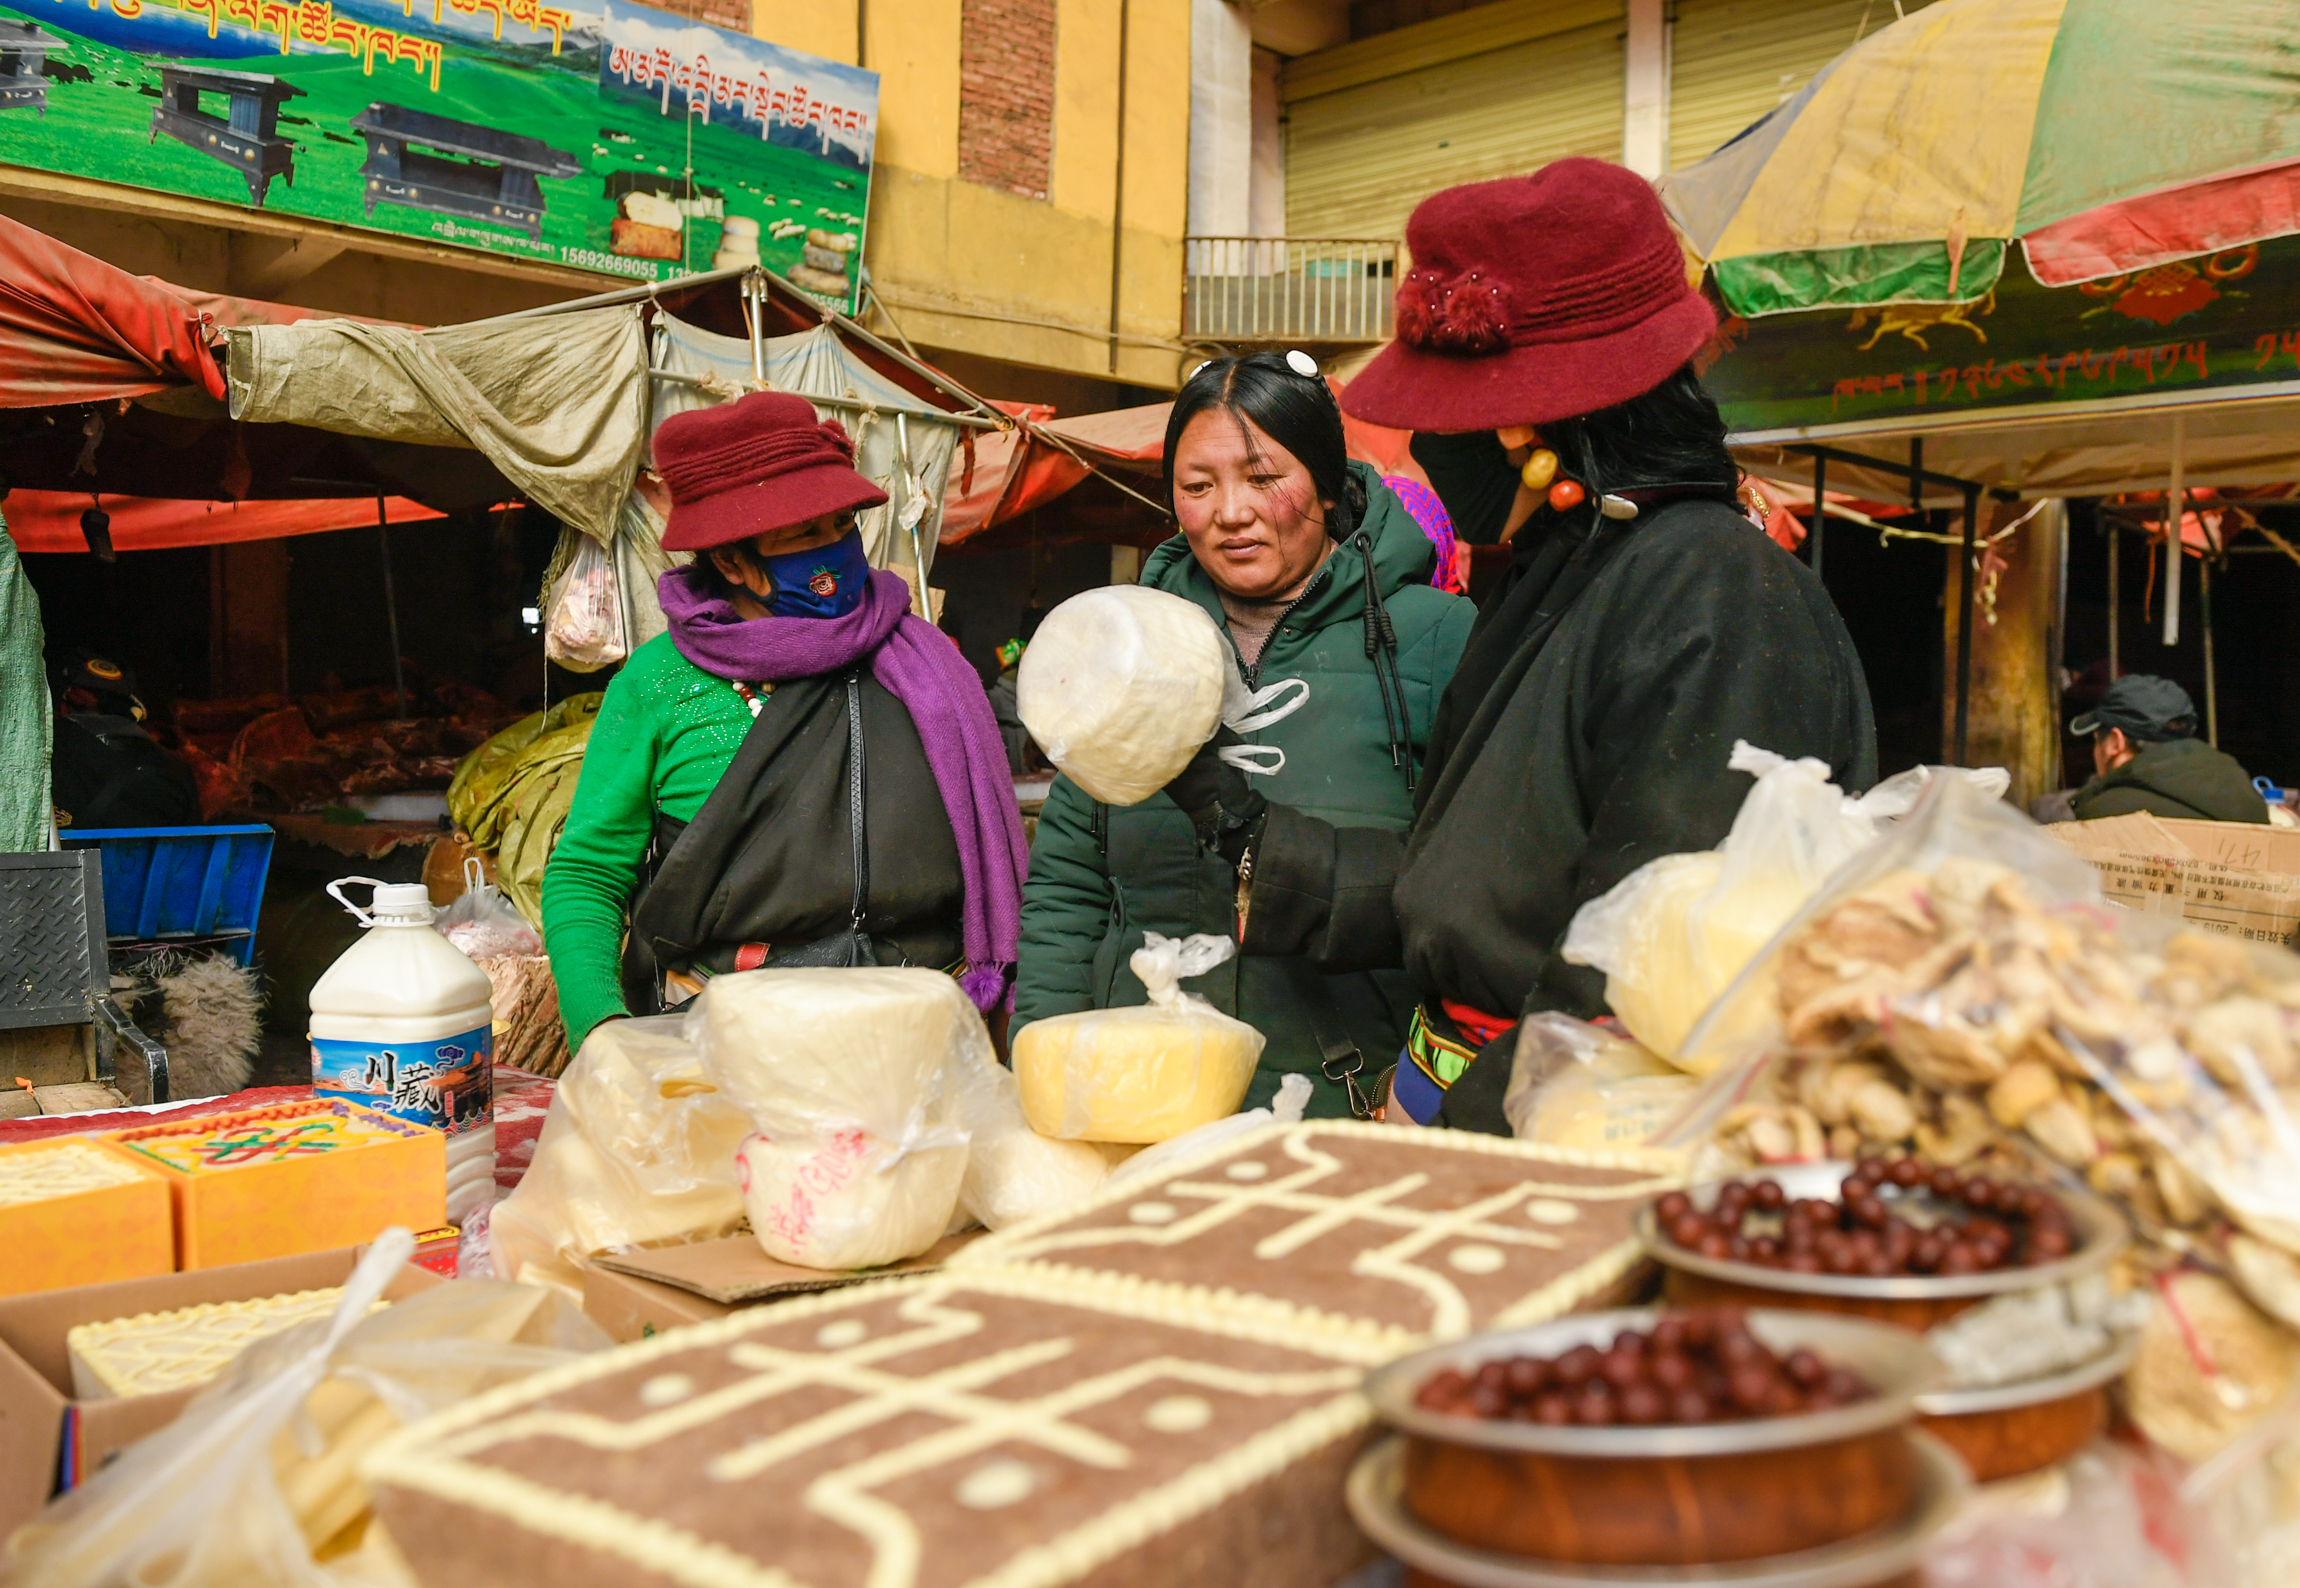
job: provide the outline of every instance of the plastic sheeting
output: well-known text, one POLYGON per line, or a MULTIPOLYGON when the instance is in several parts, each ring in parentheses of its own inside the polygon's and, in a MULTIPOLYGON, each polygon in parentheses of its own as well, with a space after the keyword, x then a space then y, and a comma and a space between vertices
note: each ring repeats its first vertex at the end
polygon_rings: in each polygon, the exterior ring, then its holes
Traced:
POLYGON ((219 399, 225 394, 222 377, 208 351, 199 312, 156 283, 126 273, 0 215, 0 407, 38 407, 130 397, 188 383, 219 399))
MULTIPOLYGON (((921 399, 861 361, 826 323, 796 335, 762 340, 762 366, 768 386, 816 398, 845 399, 839 406, 817 402, 820 416, 839 421, 856 441, 857 468, 889 494, 889 503, 859 515, 869 563, 904 574, 916 590, 924 587, 940 537, 947 481, 958 444, 958 426, 883 410, 877 404, 916 410, 921 399)), ((709 382, 655 379, 653 426, 677 413, 714 405, 752 389, 752 348, 748 340, 717 335, 663 314, 654 327, 654 368, 709 382)))
POLYGON ((0 852, 29 852, 47 849, 51 814, 50 774, 52 711, 42 658, 44 632, 39 602, 18 558, 5 519, 0 519, 0 852))
POLYGON ((630 305, 419 331, 336 320, 231 328, 228 367, 231 415, 239 421, 304 425, 348 435, 477 450, 534 503, 604 545, 612 542, 618 511, 633 482, 646 442, 645 366, 640 307, 630 305))

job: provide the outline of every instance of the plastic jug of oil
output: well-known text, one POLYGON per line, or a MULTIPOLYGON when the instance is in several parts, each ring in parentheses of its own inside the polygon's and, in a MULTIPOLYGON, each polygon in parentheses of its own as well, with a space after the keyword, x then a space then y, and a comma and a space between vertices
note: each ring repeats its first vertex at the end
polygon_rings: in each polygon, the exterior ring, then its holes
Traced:
POLYGON ((447 1138, 447 1217, 458 1224, 494 1201, 494 1128, 492 1106, 493 1017, 490 981, 482 970, 431 926, 434 910, 427 887, 354 877, 332 882, 326 891, 360 919, 366 933, 319 978, 309 996, 313 1084, 319 1095, 339 1097, 444 1131, 447 1138), (364 911, 340 891, 353 883, 373 888, 371 903, 364 911))

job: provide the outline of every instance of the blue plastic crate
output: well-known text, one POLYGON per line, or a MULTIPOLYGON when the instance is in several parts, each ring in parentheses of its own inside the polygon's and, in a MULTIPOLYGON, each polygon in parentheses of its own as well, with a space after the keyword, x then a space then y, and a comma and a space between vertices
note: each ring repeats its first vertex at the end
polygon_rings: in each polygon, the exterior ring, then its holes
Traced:
POLYGON ((112 944, 185 940, 214 942, 246 965, 252 958, 256 926, 275 835, 267 825, 61 831, 58 836, 65 849, 94 847, 101 851, 107 936, 112 944))

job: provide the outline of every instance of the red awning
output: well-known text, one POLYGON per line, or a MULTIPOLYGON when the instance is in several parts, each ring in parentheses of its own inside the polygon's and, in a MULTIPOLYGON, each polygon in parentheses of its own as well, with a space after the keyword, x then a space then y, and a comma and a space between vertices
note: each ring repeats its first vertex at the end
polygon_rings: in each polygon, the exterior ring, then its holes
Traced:
MULTIPOLYGON (((94 505, 109 514, 111 543, 119 551, 205 546, 370 526, 378 520, 375 500, 356 498, 222 502, 179 500, 20 489, 10 492, 0 506, 9 532, 21 552, 78 553, 88 550, 80 525, 81 514, 94 505)), ((440 518, 442 514, 403 497, 386 498, 389 521, 394 524, 440 518)))
POLYGON ((189 383, 221 401, 225 395, 224 377, 210 353, 197 311, 163 288, 90 257, 16 221, 0 216, 0 407, 37 407, 125 398, 189 383))

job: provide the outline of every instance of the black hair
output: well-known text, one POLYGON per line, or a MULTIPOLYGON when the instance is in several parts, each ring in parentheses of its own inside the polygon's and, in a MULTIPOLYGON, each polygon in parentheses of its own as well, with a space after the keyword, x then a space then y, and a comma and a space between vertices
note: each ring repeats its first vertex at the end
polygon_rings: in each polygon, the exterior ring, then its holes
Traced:
POLYGON ((1583 482, 1592 501, 1603 492, 1670 486, 1712 486, 1729 494, 1737 490, 1740 471, 1726 444, 1727 430, 1719 409, 1689 363, 1650 390, 1613 407, 1538 427, 1544 443, 1558 454, 1562 473, 1583 482))
POLYGON ((1171 407, 1164 443, 1163 474, 1169 508, 1173 505, 1175 453, 1184 429, 1198 414, 1217 409, 1252 423, 1307 468, 1319 501, 1335 504, 1326 511, 1326 532, 1337 542, 1347 540, 1365 516, 1365 488, 1349 473, 1340 410, 1323 376, 1297 373, 1284 353, 1262 352, 1239 357, 1216 358, 1201 365, 1184 384, 1171 407))
POLYGON ((732 603, 739 593, 749 594, 721 571, 712 553, 718 551, 732 552, 744 564, 755 569, 759 562, 746 539, 700 550, 695 553, 692 564, 708 598, 732 603))

